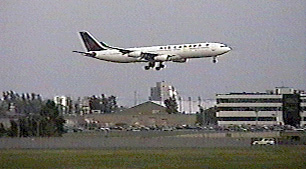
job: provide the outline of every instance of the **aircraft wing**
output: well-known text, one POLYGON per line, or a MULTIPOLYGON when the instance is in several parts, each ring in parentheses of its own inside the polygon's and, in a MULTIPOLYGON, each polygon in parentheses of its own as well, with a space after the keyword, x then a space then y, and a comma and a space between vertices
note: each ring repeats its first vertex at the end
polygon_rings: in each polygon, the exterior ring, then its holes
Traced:
POLYGON ((103 47, 110 49, 114 49, 119 51, 123 54, 128 54, 128 57, 133 57, 147 60, 148 61, 154 61, 154 57, 158 56, 159 55, 155 53, 145 52, 130 50, 122 48, 115 47, 107 45, 105 42, 100 42, 103 47))

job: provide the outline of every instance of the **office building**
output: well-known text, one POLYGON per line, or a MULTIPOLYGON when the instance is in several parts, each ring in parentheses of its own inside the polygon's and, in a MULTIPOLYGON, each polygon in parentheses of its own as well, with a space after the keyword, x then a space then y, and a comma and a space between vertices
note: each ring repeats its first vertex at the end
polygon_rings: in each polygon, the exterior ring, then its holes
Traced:
POLYGON ((240 93, 218 94, 216 95, 217 103, 217 111, 216 115, 218 120, 218 125, 241 125, 245 124, 258 125, 287 125, 298 126, 302 124, 305 119, 302 118, 306 113, 301 111, 303 106, 305 106, 305 99, 303 103, 301 98, 305 98, 305 94, 301 91, 286 87, 278 87, 273 90, 268 91, 263 93, 255 92, 257 93, 245 93, 247 92, 240 93))

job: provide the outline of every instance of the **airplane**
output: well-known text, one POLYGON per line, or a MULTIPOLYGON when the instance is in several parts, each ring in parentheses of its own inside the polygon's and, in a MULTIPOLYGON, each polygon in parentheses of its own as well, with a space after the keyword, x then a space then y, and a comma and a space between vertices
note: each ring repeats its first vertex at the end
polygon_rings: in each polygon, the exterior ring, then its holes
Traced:
POLYGON ((187 60, 195 58, 202 58, 213 57, 213 63, 217 62, 217 57, 226 53, 233 50, 225 44, 221 43, 207 43, 209 42, 201 43, 184 44, 174 45, 169 45, 157 46, 145 47, 125 48, 121 48, 107 45, 105 42, 100 42, 95 38, 87 31, 83 31, 79 33, 87 52, 77 51, 71 51, 73 52, 81 54, 85 56, 105 61, 120 63, 125 63, 146 62, 149 64, 143 68, 146 70, 153 69, 159 70, 165 67, 163 63, 169 61, 179 63, 183 63, 187 62, 187 60))

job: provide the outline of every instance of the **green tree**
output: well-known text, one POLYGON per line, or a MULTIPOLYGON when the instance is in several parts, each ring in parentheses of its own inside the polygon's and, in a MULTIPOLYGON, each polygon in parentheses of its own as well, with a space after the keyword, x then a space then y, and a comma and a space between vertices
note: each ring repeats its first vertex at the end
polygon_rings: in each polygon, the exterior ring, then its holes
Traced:
POLYGON ((164 103, 166 106, 166 112, 169 114, 174 114, 178 113, 178 106, 175 98, 174 97, 170 97, 164 101, 164 103))
POLYGON ((7 133, 6 129, 5 129, 3 124, 1 122, 0 124, 0 137, 7 135, 7 133))
POLYGON ((10 123, 11 123, 11 127, 9 131, 8 132, 8 136, 13 137, 18 137, 18 126, 16 122, 17 121, 11 120, 10 123))
POLYGON ((202 106, 199 105, 199 112, 197 112, 196 117, 196 124, 203 125, 204 117, 205 113, 204 115, 204 110, 202 106))
POLYGON ((40 124, 42 129, 41 134, 43 136, 62 136, 62 135, 64 132, 63 126, 65 122, 65 121, 61 115, 60 114, 56 105, 53 101, 49 100, 48 100, 44 106, 42 108, 41 112, 41 116, 42 116, 40 124))

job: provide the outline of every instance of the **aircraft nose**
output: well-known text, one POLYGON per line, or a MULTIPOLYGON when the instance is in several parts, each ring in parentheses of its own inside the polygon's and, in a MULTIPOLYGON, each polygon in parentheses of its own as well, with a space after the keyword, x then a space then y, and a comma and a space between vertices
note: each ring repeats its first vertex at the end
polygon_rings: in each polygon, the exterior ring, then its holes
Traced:
POLYGON ((226 47, 225 49, 225 53, 226 53, 232 50, 232 48, 230 47, 226 47))

